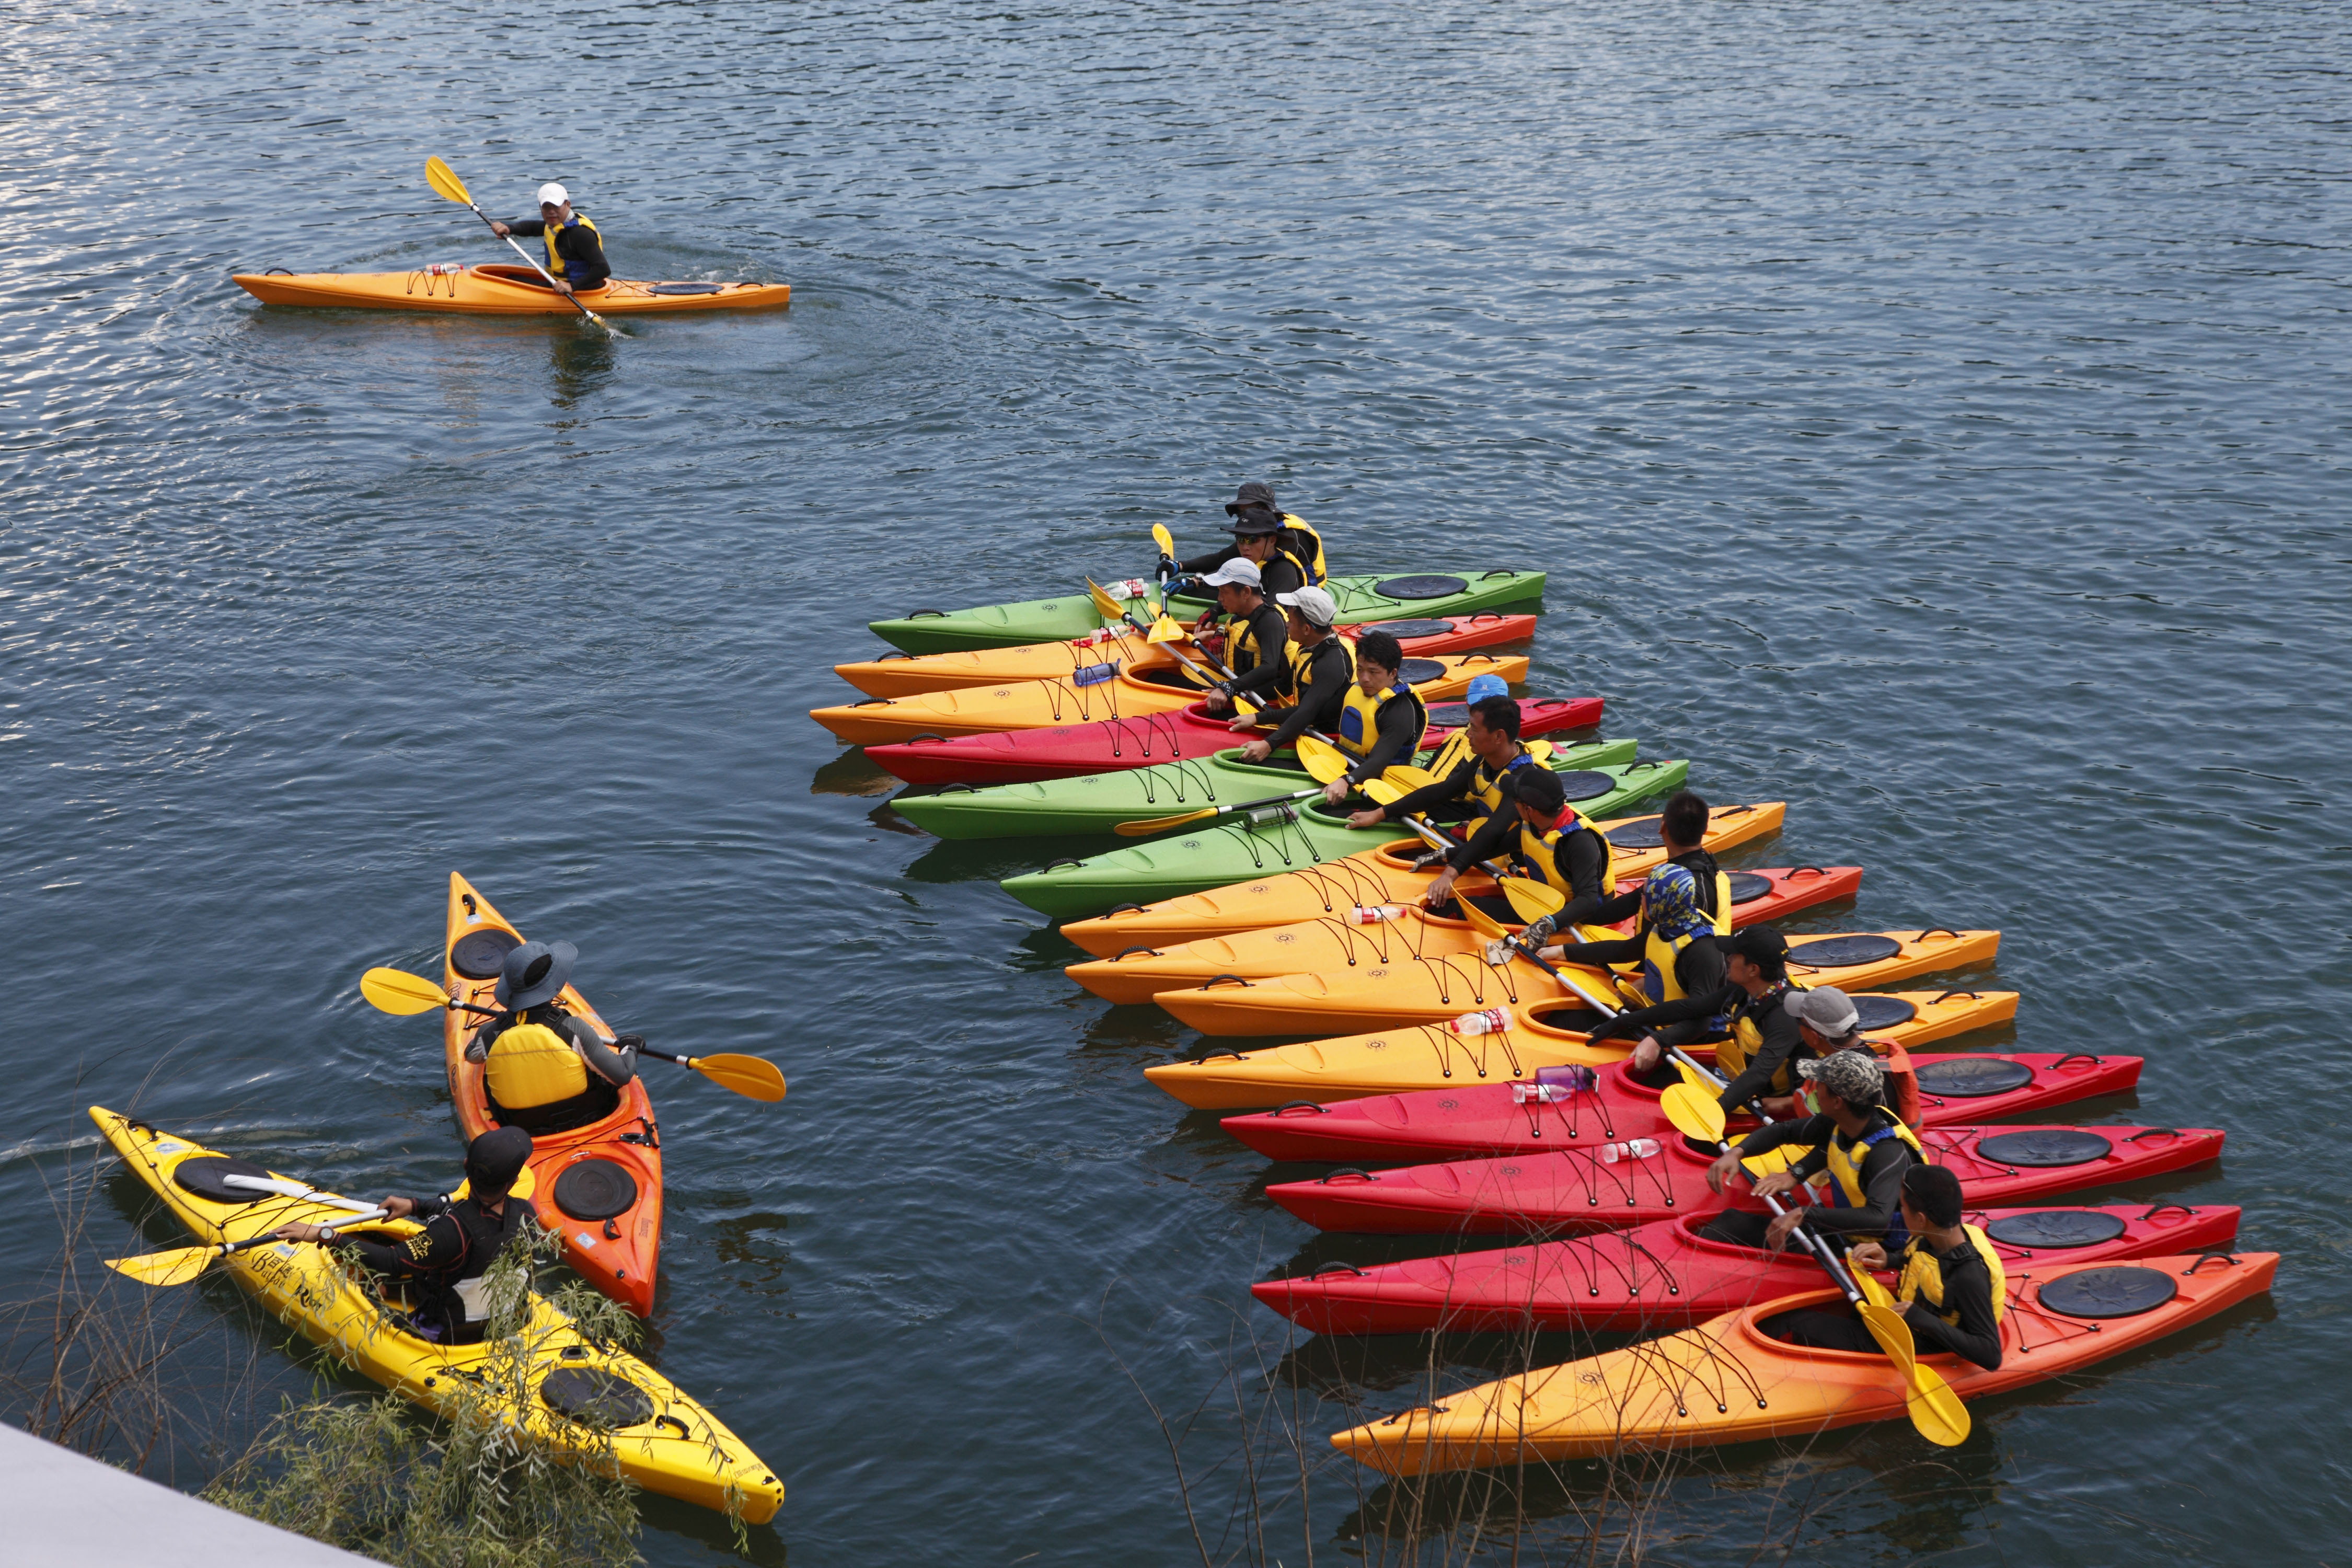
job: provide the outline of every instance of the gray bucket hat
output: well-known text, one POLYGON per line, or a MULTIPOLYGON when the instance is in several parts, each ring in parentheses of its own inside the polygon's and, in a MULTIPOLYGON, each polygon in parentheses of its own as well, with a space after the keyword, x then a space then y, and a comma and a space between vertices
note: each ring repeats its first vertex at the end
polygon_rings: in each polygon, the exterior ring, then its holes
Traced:
POLYGON ((513 1011, 521 1011, 551 1001, 566 985, 578 954, 576 947, 568 942, 543 942, 535 941, 523 943, 507 954, 494 994, 499 1004, 513 1011))

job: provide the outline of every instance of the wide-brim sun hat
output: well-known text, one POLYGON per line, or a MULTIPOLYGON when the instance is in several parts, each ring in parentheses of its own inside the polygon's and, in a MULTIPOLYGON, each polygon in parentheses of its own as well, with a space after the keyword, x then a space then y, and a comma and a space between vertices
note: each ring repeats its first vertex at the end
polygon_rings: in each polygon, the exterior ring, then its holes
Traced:
POLYGON ((568 942, 543 942, 535 941, 523 943, 507 955, 494 993, 499 1005, 512 1011, 522 1011, 552 1000, 567 984, 578 954, 576 947, 568 942))

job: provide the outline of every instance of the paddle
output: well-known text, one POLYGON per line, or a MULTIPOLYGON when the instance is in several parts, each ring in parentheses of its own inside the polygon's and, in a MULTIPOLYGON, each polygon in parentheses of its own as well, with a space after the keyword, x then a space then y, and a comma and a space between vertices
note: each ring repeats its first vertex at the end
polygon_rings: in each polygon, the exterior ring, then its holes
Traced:
MULTIPOLYGON (((767 1103, 782 1100, 787 1091, 781 1070, 762 1058, 727 1052, 696 1058, 670 1053, 640 1043, 637 1054, 680 1065, 740 1095, 767 1103)), ((492 1017, 506 1016, 498 1009, 454 1001, 428 979, 387 967, 369 969, 361 980, 363 997, 381 1011, 396 1016, 409 1016, 441 1007, 492 1017)))
MULTIPOLYGON (((1340 749, 1310 732, 1298 738, 1296 747, 1304 770, 1318 781, 1318 787, 1190 811, 1165 816, 1116 824, 1113 833, 1125 837, 1145 837, 1224 816, 1322 795, 1322 787, 1344 776, 1352 763, 1340 749)), ((1244 699, 1238 703, 1244 712, 1254 710, 1244 699)))
MULTIPOLYGON (((269 1244, 277 1239, 274 1235, 266 1234, 238 1242, 197 1245, 128 1258, 105 1259, 106 1266, 119 1274, 150 1287, 177 1286, 200 1277, 215 1260, 269 1244)), ((325 1234, 330 1238, 338 1231, 390 1216, 382 1208, 370 1206, 346 1219, 338 1220, 325 1234)))
MULTIPOLYGON (((1146 637, 1151 643, 1162 643, 1178 639, 1189 635, 1183 627, 1172 618, 1167 608, 1168 594, 1164 578, 1161 599, 1157 618, 1146 637)), ((1173 559, 1173 548, 1171 535, 1164 525, 1155 523, 1151 529, 1152 537, 1163 559, 1173 559)))
MULTIPOLYGON (((436 156, 427 158, 425 172, 428 184, 436 194, 450 201, 466 205, 497 232, 493 221, 472 200, 464 184, 442 160, 436 156)), ((556 281, 540 263, 509 236, 500 236, 524 262, 530 265, 552 289, 556 281)), ((562 294, 585 318, 616 337, 621 335, 617 330, 572 295, 562 294)))
MULTIPOLYGON (((1558 912, 1565 904, 1565 897, 1556 889, 1527 878, 1510 876, 1497 862, 1486 861, 1481 867, 1492 875, 1516 912, 1528 924, 1558 912)), ((1424 769, 1400 764, 1387 769, 1381 779, 1366 781, 1361 789, 1367 797, 1385 805, 1407 794, 1394 782, 1400 774, 1419 776, 1414 788, 1433 781, 1424 769)), ((1433 848, 1449 849, 1456 847, 1417 816, 1408 816, 1402 821, 1433 848)), ((1465 912, 1474 907, 1466 899, 1456 899, 1465 912)))

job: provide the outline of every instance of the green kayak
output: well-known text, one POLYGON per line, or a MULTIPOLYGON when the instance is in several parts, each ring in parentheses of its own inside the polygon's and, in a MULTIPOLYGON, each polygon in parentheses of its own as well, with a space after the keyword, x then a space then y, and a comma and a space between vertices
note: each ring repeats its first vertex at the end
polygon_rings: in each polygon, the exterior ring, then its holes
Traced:
MULTIPOLYGON (((941 839, 969 839, 1058 834, 1108 834, 1125 823, 1294 792, 1314 784, 1287 750, 1260 765, 1242 763, 1238 747, 1197 759, 1056 780, 977 788, 951 786, 938 794, 899 796, 892 808, 941 839)), ((1637 742, 1623 739, 1556 749, 1549 761, 1557 771, 1633 762, 1637 742)))
MULTIPOLYGON (((1143 905, 1336 859, 1410 834, 1409 828, 1389 824, 1360 830, 1346 827, 1344 816, 1318 802, 1304 804, 1286 820, 1252 826, 1230 817, 1183 833, 1078 860, 1058 860, 1043 870, 1006 879, 1000 885, 1024 904, 1057 920, 1083 919, 1124 904, 1143 905)), ((1640 802, 1682 786, 1689 763, 1677 760, 1560 770, 1577 809, 1598 819, 1628 815, 1640 802)))
MULTIPOLYGON (((874 633, 904 651, 919 655, 1007 647, 1081 637, 1105 625, 1082 584, 1059 598, 982 606, 954 612, 921 609, 904 617, 868 623, 874 633)), ((1542 596, 1544 573, 1496 570, 1454 574, 1418 573, 1332 576, 1327 582, 1344 623, 1444 617, 1534 603, 1542 596)), ((1213 603, 1213 595, 1183 592, 1175 596, 1172 611, 1187 621, 1213 603)))

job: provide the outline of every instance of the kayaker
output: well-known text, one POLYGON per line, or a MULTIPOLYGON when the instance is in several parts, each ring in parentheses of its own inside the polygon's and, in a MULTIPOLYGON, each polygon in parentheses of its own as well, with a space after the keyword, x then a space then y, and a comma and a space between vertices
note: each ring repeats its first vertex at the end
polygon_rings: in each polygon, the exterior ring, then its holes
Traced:
POLYGON ((1744 1160, 1784 1145, 1806 1150, 1789 1167, 1754 1180, 1751 1190, 1759 1197, 1778 1196, 1809 1182, 1815 1187, 1812 1203, 1776 1216, 1739 1210, 1725 1211, 1700 1230, 1701 1237, 1734 1245, 1780 1249, 1801 1218, 1817 1234, 1902 1246, 1909 1237, 1896 1200, 1906 1170, 1927 1162, 1916 1134, 1884 1106, 1885 1075, 1877 1060, 1864 1050, 1843 1050, 1796 1063, 1796 1073, 1809 1085, 1815 1115, 1763 1125, 1710 1164, 1706 1179, 1718 1194, 1744 1160))
MULTIPOLYGON (((1612 924, 1639 910, 1641 924, 1633 937, 1612 942, 1562 944, 1541 951, 1547 961, 1592 966, 1640 964, 1638 989, 1643 1006, 1719 992, 1725 984, 1724 951, 1712 937, 1728 933, 1729 884, 1703 844, 1709 809, 1704 799, 1686 790, 1670 796, 1660 817, 1660 835, 1669 858, 1652 871, 1637 892, 1607 896, 1591 915, 1577 923, 1612 924)), ((1659 1037, 1669 1044, 1685 1045, 1704 1028, 1704 1019, 1666 1025, 1659 1037)))
POLYGON ((559 1000, 578 955, 573 943, 532 941, 508 952, 493 994, 508 1012, 483 1024, 465 1047, 466 1059, 481 1065, 491 1111, 502 1124, 542 1134, 579 1128, 609 1114, 618 1104, 620 1088, 635 1076, 634 1036, 608 1046, 590 1023, 569 1013, 559 1000))
POLYGON ((1181 562, 1163 556, 1160 564, 1163 577, 1171 574, 1201 575, 1238 556, 1250 560, 1261 569, 1265 594, 1275 596, 1305 586, 1321 584, 1328 574, 1320 534, 1303 520, 1280 510, 1271 487, 1253 480, 1239 487, 1235 500, 1224 506, 1234 542, 1220 550, 1181 562))
MULTIPOLYGON (((1911 1331, 1916 1354, 1951 1352, 1991 1371, 2003 1362, 2000 1326, 2007 1311, 2006 1275, 1997 1250, 1980 1228, 1964 1223, 1963 1192, 1958 1175, 1942 1166, 1912 1165, 1901 1178, 1897 1202, 1909 1239, 1891 1255, 1882 1243, 1864 1240, 1849 1250, 1848 1262, 1857 1269, 1899 1268, 1895 1310, 1911 1331)), ((1851 1307, 1803 1309, 1766 1319, 1760 1327, 1774 1338, 1809 1347, 1869 1352, 1881 1348, 1851 1307)))
MULTIPOLYGON (((1310 586, 1275 595, 1286 613, 1287 654, 1282 667, 1262 666, 1244 680, 1234 683, 1235 691, 1286 700, 1289 705, 1262 716, 1280 719, 1272 735, 1251 740, 1241 750, 1244 761, 1261 763, 1275 750, 1287 747, 1309 727, 1328 735, 1356 679, 1352 647, 1331 629, 1337 612, 1336 604, 1325 590, 1310 586)), ((1244 715, 1233 721, 1229 728, 1236 731, 1257 727, 1262 717, 1244 715)))
MULTIPOLYGON (((362 1233, 339 1233, 329 1246, 352 1252, 368 1270, 393 1282, 408 1297, 410 1329, 423 1338, 444 1344, 479 1342, 485 1313, 472 1286, 508 1247, 530 1210, 529 1203, 507 1196, 532 1152, 531 1137, 519 1128, 500 1127, 479 1135, 468 1145, 464 1164, 468 1195, 456 1200, 437 1195, 384 1197, 380 1205, 393 1218, 422 1217, 422 1229, 394 1243, 362 1233)), ((292 1223, 273 1233, 281 1240, 319 1242, 321 1226, 292 1223)))
POLYGON ((1373 629, 1357 638, 1354 648, 1356 686, 1345 694, 1335 727, 1328 731, 1337 745, 1356 759, 1347 773, 1325 786, 1324 801, 1336 805, 1365 780, 1379 776, 1389 765, 1413 761, 1427 726, 1427 709, 1422 699, 1401 677, 1403 656, 1399 640, 1391 633, 1373 629))
POLYGON ((1193 628, 1196 640, 1217 636, 1223 644, 1222 660, 1234 674, 1210 688, 1204 703, 1213 715, 1231 710, 1233 689, 1254 671, 1264 668, 1278 671, 1286 668, 1288 639, 1286 613, 1264 596, 1262 571, 1253 561, 1238 556, 1225 562, 1202 581, 1217 591, 1220 611, 1204 614, 1193 628), (1221 632, 1212 632, 1212 625, 1219 612, 1224 618, 1221 632))
POLYGON ((1762 1096, 1764 1114, 1783 1119, 1794 1114, 1795 1063, 1859 1044, 1858 1015, 1850 998, 1833 987, 1812 992, 1793 986, 1787 975, 1788 940, 1769 926, 1754 926, 1716 940, 1723 952, 1726 984, 1717 990, 1621 1013, 1593 1026, 1588 1037, 1594 1043, 1617 1037, 1638 1040, 1628 1066, 1644 1082, 1672 1081, 1678 1074, 1664 1059, 1661 1034, 1692 1023, 1703 1024, 1708 1036, 1721 1036, 1715 1066, 1729 1081, 1717 1099, 1727 1115, 1762 1096))
POLYGON ((593 221, 572 208, 565 186, 551 182, 539 188, 540 217, 509 224, 494 221, 489 225, 499 237, 542 237, 547 250, 546 267, 558 291, 567 295, 601 289, 612 274, 601 247, 601 236, 593 221))

